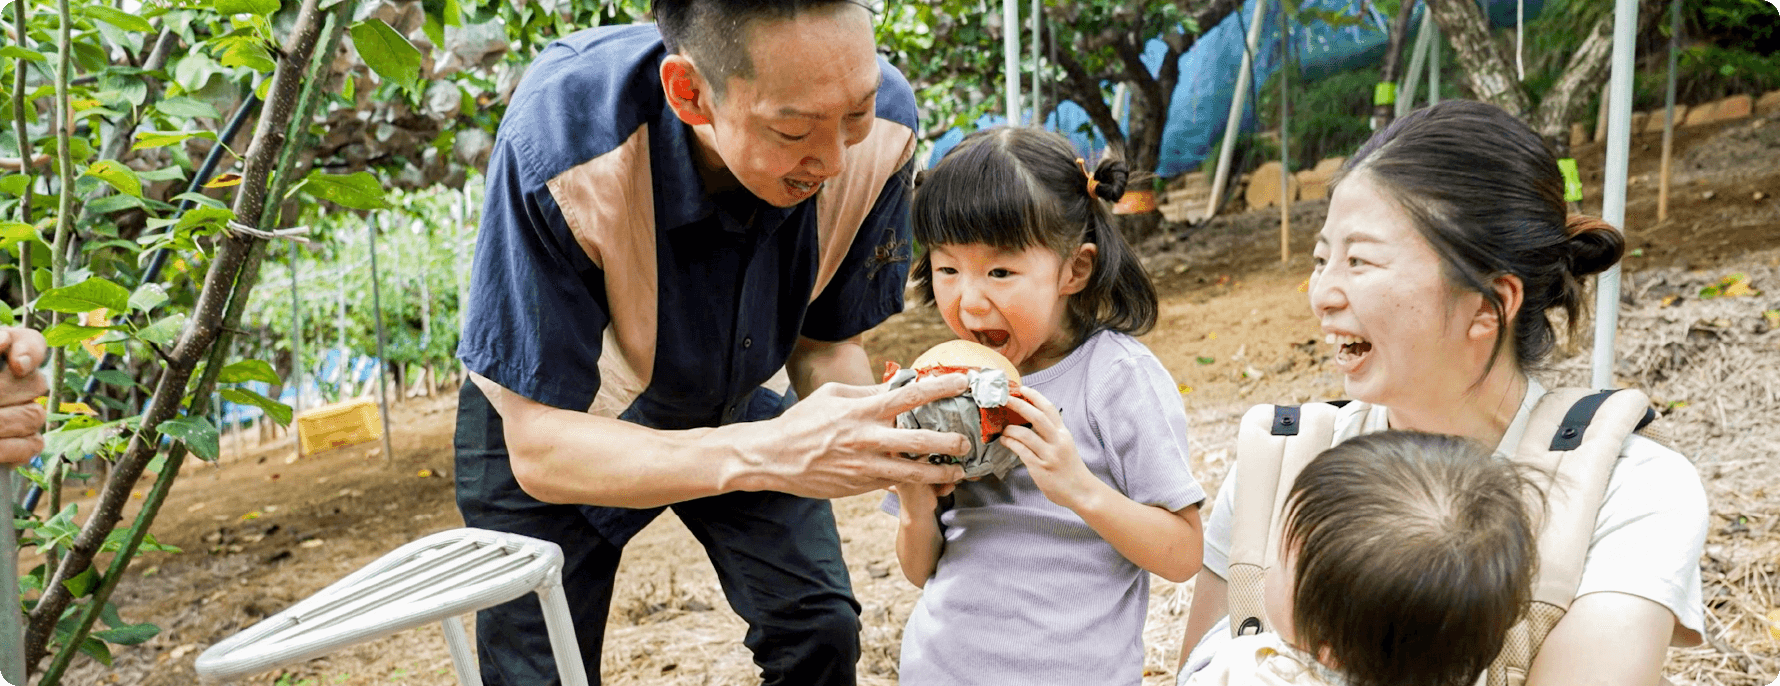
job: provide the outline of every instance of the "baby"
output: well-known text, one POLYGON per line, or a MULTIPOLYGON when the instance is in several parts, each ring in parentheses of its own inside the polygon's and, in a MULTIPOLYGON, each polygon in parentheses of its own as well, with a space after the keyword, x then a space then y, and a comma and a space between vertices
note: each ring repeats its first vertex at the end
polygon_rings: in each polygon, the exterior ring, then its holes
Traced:
POLYGON ((1236 684, 1356 686, 1472 686, 1501 650, 1509 630, 1530 601, 1538 532, 1523 500, 1530 488, 1521 468, 1457 437, 1389 430, 1353 438, 1320 454, 1297 476, 1287 500, 1279 563, 1266 571, 1263 600, 1275 633, 1239 637, 1225 644, 1204 670, 1182 676, 1181 686, 1236 684))

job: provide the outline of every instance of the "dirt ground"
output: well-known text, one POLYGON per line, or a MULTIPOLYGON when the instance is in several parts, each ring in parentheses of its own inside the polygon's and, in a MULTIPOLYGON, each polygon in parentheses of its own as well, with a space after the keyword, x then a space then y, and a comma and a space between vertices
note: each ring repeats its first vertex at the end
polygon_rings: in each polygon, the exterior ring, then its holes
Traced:
MULTIPOLYGON (((1667 413, 1661 423, 1700 469, 1715 515, 1703 564, 1711 643, 1701 648, 1671 650, 1666 672, 1678 684, 1765 684, 1780 672, 1780 649, 1765 617, 1780 599, 1780 489, 1774 489, 1780 433, 1768 419, 1780 412, 1780 311, 1780 275, 1780 120, 1757 119, 1680 131, 1670 217, 1655 221, 1658 133, 1635 138, 1628 220, 1630 247, 1616 372, 1621 384, 1645 388, 1667 413), (1760 293, 1703 300, 1700 290, 1738 272, 1760 293)), ((196 684, 193 661, 203 649, 325 587, 405 542, 463 523, 453 503, 451 447, 454 393, 402 403, 393 412, 394 459, 387 463, 375 443, 297 459, 289 438, 260 445, 225 439, 221 464, 188 464, 154 528, 158 538, 184 552, 147 554, 133 564, 116 597, 126 620, 155 622, 163 631, 145 645, 117 648, 113 669, 81 657, 66 684, 196 684)), ((1145 340, 1176 378, 1192 425, 1193 468, 1209 489, 1221 481, 1231 459, 1237 418, 1251 403, 1326 400, 1342 393, 1305 302, 1308 254, 1327 204, 1313 201, 1293 207, 1292 261, 1279 263, 1277 211, 1226 216, 1198 228, 1178 228, 1141 249, 1162 295, 1161 323, 1145 340)), ((600 672, 607 684, 747 684, 758 674, 740 641, 746 626, 728 609, 703 551, 669 513, 630 543, 620 573, 600 672)), ((901 629, 919 594, 896 570, 893 519, 876 511, 879 494, 837 500, 836 516, 864 621, 861 683, 893 684, 901 629)), ((249 679, 251 684, 455 684, 440 628, 432 625, 249 679)), ((1190 586, 1154 578, 1146 633, 1148 685, 1170 683, 1190 586)), ((866 337, 875 362, 908 359, 949 335, 931 308, 914 308, 893 318, 866 337)), ((1598 212, 1601 156, 1599 145, 1577 151, 1589 186, 1584 209, 1598 212)), ((1588 367, 1586 354, 1561 361, 1543 375, 1551 383, 1583 381, 1588 367)))

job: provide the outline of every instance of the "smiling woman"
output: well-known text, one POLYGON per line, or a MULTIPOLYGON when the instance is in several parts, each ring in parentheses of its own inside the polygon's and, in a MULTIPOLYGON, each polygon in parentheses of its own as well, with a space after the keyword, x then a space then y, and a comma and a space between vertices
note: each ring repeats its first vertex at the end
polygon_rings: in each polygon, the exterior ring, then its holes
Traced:
MULTIPOLYGON (((1612 266, 1625 250, 1622 234, 1597 218, 1566 215, 1562 178, 1552 155, 1529 126, 1494 106, 1467 101, 1449 101, 1411 114, 1372 136, 1337 178, 1309 284, 1309 302, 1335 352, 1334 361, 1354 402, 1334 411, 1333 443, 1389 428, 1463 436, 1494 448, 1499 459, 1515 455, 1547 390, 1527 374, 1537 369, 1557 343, 1559 329, 1574 330, 1584 313, 1583 278, 1612 266)), ((1699 564, 1707 512, 1697 473, 1685 457, 1643 436, 1630 435, 1620 445, 1587 551, 1569 611, 1556 621, 1526 668, 1526 684, 1656 683, 1667 645, 1698 644, 1703 623, 1699 564)), ((1224 482, 1206 527, 1205 570, 1199 574, 1183 647, 1184 675, 1210 657, 1214 624, 1226 613, 1236 478, 1224 482)), ((1505 683, 1506 675, 1491 673, 1491 684, 1505 683)))

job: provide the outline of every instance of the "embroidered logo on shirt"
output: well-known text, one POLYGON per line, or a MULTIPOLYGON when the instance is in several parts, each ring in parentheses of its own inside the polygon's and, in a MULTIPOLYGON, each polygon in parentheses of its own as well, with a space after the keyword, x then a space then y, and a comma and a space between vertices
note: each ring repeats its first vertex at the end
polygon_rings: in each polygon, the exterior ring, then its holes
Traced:
POLYGON ((884 232, 886 236, 886 242, 880 244, 874 248, 873 256, 866 262, 870 267, 867 275, 867 279, 875 279, 880 269, 891 264, 910 261, 909 241, 897 238, 894 229, 886 228, 884 232))

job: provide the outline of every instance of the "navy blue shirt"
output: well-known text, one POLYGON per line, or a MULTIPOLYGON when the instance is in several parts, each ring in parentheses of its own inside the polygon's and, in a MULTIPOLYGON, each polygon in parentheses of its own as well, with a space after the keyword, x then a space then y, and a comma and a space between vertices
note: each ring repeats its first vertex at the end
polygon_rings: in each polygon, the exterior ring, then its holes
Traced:
POLYGON ((487 173, 487 195, 458 355, 469 370, 529 399, 558 408, 586 410, 665 430, 712 426, 749 419, 749 397, 785 363, 800 336, 832 342, 856 336, 901 309, 909 255, 908 199, 916 117, 912 92, 902 74, 881 59, 876 121, 866 142, 848 149, 848 170, 826 184, 817 197, 790 208, 775 208, 742 189, 707 195, 695 165, 692 130, 676 117, 663 96, 658 67, 667 54, 653 24, 591 28, 557 41, 541 52, 517 90, 499 131, 487 173))

